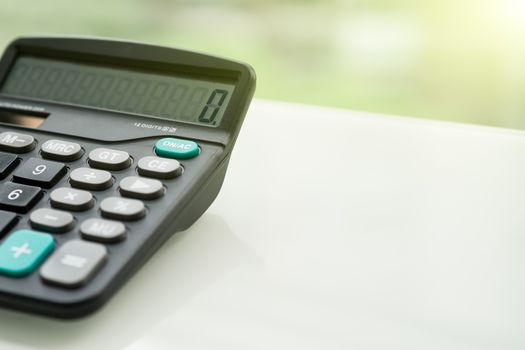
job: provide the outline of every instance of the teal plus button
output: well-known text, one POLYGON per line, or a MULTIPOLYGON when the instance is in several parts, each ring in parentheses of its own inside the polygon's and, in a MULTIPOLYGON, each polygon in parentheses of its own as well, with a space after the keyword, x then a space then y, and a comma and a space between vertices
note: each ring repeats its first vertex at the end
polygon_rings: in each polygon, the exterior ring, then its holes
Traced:
POLYGON ((183 159, 187 159, 195 157, 199 154, 199 149, 198 144, 193 141, 179 139, 173 138, 164 138, 157 141, 155 145, 155 152, 158 156, 170 158, 183 159))
POLYGON ((36 269, 45 258, 53 251, 55 244, 51 235, 30 230, 18 230, 10 235, 0 246, 0 273, 3 274, 18 277, 29 274, 36 269))

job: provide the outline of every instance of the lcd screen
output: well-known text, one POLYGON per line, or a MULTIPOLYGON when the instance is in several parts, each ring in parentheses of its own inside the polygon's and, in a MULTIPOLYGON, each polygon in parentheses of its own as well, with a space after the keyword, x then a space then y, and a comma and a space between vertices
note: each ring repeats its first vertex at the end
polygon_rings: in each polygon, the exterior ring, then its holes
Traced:
POLYGON ((178 76, 156 72, 146 72, 128 69, 28 56, 19 56, 0 89, 1 93, 14 96, 50 101, 165 118, 211 126, 219 126, 234 89, 234 84, 178 76))

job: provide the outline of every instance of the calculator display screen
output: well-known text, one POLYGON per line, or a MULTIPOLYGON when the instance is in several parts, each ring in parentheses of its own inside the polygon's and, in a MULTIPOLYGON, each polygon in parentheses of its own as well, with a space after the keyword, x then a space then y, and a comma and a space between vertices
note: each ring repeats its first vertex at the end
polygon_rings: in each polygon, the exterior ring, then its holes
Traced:
POLYGON ((173 75, 90 64, 28 56, 21 56, 15 62, 9 74, 0 89, 1 93, 17 96, 125 112, 164 118, 212 126, 219 126, 234 88, 233 84, 173 75))

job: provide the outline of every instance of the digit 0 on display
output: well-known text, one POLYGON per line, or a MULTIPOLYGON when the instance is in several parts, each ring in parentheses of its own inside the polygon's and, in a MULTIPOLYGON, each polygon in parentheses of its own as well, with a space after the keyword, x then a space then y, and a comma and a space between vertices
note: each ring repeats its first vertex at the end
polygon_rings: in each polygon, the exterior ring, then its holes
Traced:
POLYGON ((212 91, 212 92, 207 102, 199 116, 198 120, 203 123, 210 124, 214 124, 217 116, 229 92, 225 90, 216 89, 212 91))

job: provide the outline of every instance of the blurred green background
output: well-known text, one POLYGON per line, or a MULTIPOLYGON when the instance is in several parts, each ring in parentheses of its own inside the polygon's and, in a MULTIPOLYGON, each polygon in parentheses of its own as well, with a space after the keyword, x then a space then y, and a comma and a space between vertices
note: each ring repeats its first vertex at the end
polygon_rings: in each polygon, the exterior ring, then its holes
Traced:
POLYGON ((26 1, 2 0, 0 14, 0 46, 5 46, 12 38, 23 35, 72 34, 126 38, 208 52, 246 61, 254 66, 258 75, 257 97, 393 114, 525 128, 525 0, 436 0, 348 1, 326 0, 279 1, 273 0, 245 1, 172 1, 164 0, 70 1, 26 1))

